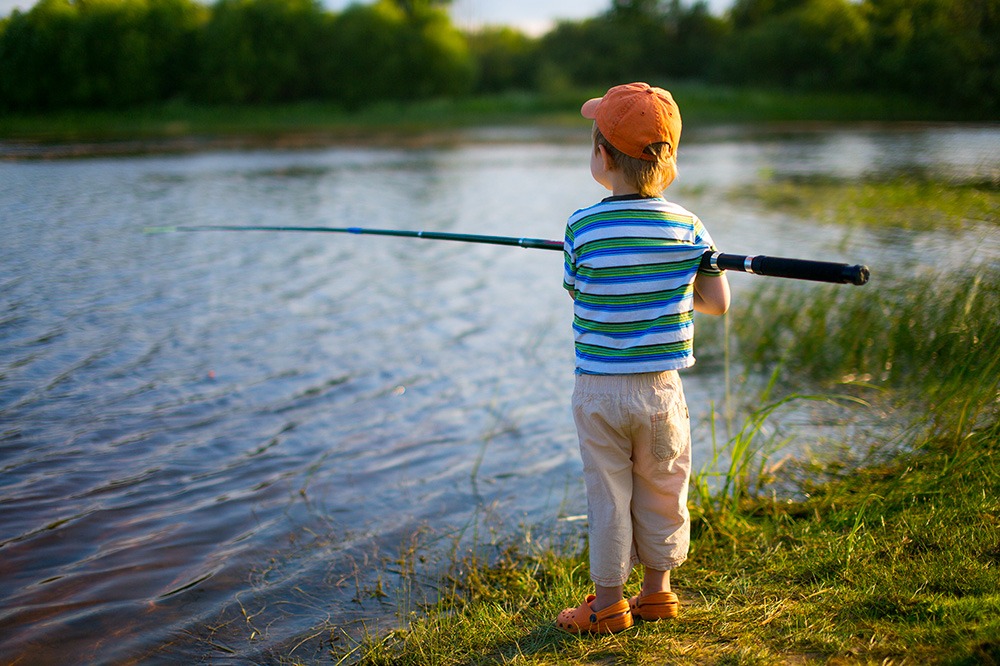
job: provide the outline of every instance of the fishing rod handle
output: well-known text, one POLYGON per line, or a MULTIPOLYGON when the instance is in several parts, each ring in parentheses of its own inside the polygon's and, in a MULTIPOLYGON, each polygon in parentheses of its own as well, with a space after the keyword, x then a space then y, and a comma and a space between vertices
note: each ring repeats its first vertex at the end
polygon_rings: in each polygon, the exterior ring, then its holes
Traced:
POLYGON ((867 266, 759 255, 740 255, 717 252, 707 252, 702 256, 701 267, 719 270, 733 270, 761 275, 842 284, 865 285, 870 277, 870 272, 867 266))

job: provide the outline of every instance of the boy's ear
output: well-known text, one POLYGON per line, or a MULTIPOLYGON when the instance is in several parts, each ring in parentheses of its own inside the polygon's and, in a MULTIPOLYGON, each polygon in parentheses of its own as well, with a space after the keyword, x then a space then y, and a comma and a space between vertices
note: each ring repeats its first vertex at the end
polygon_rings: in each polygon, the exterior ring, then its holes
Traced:
POLYGON ((614 159, 607 149, 606 145, 598 144, 597 148, 602 158, 605 170, 607 171, 614 170, 615 166, 614 159))

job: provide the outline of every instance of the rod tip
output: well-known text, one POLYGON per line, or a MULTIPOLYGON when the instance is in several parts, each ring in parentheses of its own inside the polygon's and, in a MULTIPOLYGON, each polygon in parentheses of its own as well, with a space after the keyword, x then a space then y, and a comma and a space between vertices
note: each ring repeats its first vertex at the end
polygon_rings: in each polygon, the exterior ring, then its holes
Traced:
POLYGON ((172 233, 177 231, 177 227, 171 226, 151 226, 143 228, 143 233, 148 234, 159 234, 172 233))

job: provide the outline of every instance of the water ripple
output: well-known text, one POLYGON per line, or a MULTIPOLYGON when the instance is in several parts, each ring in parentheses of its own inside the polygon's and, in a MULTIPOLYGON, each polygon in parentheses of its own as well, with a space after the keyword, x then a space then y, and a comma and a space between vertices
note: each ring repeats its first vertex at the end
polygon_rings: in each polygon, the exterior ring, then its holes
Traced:
MULTIPOLYGON (((0 654, 36 664, 153 662, 264 661, 298 644, 314 625, 388 627, 411 609, 371 593, 387 563, 412 550, 444 556, 476 535, 518 530, 521 525, 586 511, 568 402, 573 382, 569 303, 560 286, 562 265, 556 253, 409 240, 306 234, 143 234, 143 227, 189 224, 281 224, 391 227, 559 238, 567 213, 603 195, 563 143, 532 137, 530 144, 464 144, 435 149, 256 152, 0 164, 0 206, 5 234, 0 259, 0 654)), ((837 131, 827 135, 690 143, 682 179, 700 188, 714 237, 729 247, 792 239, 803 253, 857 253, 857 262, 872 263, 892 252, 932 263, 956 250, 936 236, 909 237, 891 245, 866 233, 844 238, 840 230, 730 211, 713 190, 770 170, 868 170, 940 158, 956 173, 973 168, 1000 135, 943 128, 925 135, 837 131), (947 147, 954 139, 968 151, 968 164, 947 147)), ((717 398, 710 373, 685 380, 697 404, 717 398)), ((411 601, 433 592, 435 557, 428 557, 411 601)))

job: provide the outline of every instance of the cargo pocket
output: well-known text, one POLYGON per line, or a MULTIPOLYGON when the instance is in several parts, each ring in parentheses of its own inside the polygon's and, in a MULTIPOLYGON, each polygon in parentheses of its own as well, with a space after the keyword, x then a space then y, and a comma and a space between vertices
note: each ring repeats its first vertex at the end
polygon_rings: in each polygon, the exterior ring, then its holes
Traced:
POLYGON ((674 403, 668 411, 655 414, 651 417, 652 425, 653 454, 658 461, 663 462, 670 461, 678 457, 684 450, 690 437, 690 430, 687 406, 682 400, 674 403))

